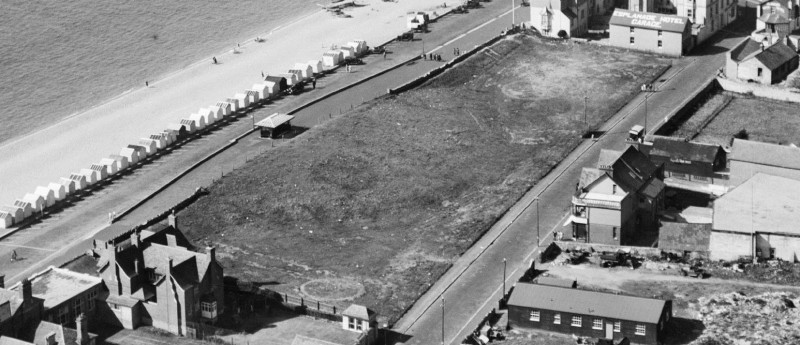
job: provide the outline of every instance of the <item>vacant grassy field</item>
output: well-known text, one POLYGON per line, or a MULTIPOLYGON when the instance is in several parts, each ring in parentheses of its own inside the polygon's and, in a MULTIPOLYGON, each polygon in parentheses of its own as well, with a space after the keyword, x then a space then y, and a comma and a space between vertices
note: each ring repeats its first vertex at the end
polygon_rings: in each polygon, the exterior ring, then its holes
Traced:
MULTIPOLYGON (((712 143, 729 146, 733 136, 744 128, 749 135, 750 140, 765 142, 786 144, 791 143, 800 144, 800 118, 798 114, 799 105, 795 103, 785 102, 727 92, 720 92, 712 97, 694 113, 701 117, 712 112, 716 108, 725 102, 725 98, 731 98, 729 102, 708 124, 695 139, 696 141, 712 143)), ((691 118, 671 135, 685 137, 687 133, 693 132, 697 124, 691 118)))
POLYGON ((316 280, 314 296, 338 285, 357 293, 349 297, 331 292, 332 304, 347 306, 351 300, 371 307, 393 322, 522 195, 577 145, 582 132, 584 95, 588 97, 590 123, 600 123, 615 113, 641 85, 660 73, 669 62, 653 56, 521 36, 493 45, 490 52, 476 55, 422 87, 400 95, 381 98, 307 132, 286 145, 269 151, 210 188, 211 193, 181 213, 181 220, 194 242, 215 244, 226 274, 268 285, 273 290, 299 293, 301 284, 316 280))

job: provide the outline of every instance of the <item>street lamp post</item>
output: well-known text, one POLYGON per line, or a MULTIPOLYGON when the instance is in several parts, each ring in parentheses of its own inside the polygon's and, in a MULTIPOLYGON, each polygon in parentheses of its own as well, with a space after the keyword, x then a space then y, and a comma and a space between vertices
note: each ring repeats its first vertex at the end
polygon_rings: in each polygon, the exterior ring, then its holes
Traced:
POLYGON ((645 137, 647 133, 648 125, 648 103, 649 93, 656 92, 655 88, 654 90, 653 84, 643 84, 641 88, 642 92, 646 93, 645 94, 645 113, 644 122, 643 137, 645 137))
POLYGON ((585 96, 584 99, 584 120, 585 126, 587 123, 587 108, 588 96, 585 96))
POLYGON ((512 30, 514 27, 515 21, 514 0, 511 0, 511 4, 512 20, 512 30))
POLYGON ((503 294, 503 299, 505 298, 506 290, 506 266, 507 262, 506 258, 503 258, 503 285, 503 289, 502 296, 503 294))
POLYGON ((537 247, 541 246, 540 245, 540 222, 539 217, 540 219, 539 206, 539 201, 540 201, 539 197, 537 197, 534 199, 536 202, 536 210, 537 228, 536 226, 537 232, 537 247))
POLYGON ((441 344, 444 345, 445 343, 445 332, 444 328, 445 320, 445 300, 443 296, 442 296, 441 300, 442 318, 441 337, 441 344))

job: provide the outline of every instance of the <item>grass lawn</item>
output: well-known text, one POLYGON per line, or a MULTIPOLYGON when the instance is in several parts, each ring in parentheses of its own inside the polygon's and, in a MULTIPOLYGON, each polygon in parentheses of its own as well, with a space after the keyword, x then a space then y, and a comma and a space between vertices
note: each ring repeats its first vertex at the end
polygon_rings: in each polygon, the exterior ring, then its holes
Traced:
MULTIPOLYGON (((791 143, 800 144, 800 119, 797 115, 799 106, 795 103, 779 101, 727 92, 721 92, 711 97, 692 117, 698 114, 705 114, 710 112, 721 104, 725 98, 731 98, 729 103, 714 117, 695 139, 695 141, 712 143, 729 146, 734 135, 744 128, 748 132, 750 140, 763 142, 787 144, 791 143)), ((693 124, 691 118, 671 135, 680 136, 690 131, 693 124)))
POLYGON ((419 88, 396 96, 385 96, 304 133, 287 144, 271 150, 226 177, 210 188, 210 194, 180 213, 183 228, 194 243, 213 243, 227 275, 264 284, 278 291, 300 294, 300 285, 317 280, 315 297, 344 280, 352 296, 331 292, 331 303, 345 307, 352 301, 369 306, 393 322, 519 198, 579 143, 583 129, 584 96, 588 97, 588 123, 593 126, 611 117, 637 90, 638 86, 660 74, 670 61, 658 57, 595 46, 520 36, 500 42, 419 88))

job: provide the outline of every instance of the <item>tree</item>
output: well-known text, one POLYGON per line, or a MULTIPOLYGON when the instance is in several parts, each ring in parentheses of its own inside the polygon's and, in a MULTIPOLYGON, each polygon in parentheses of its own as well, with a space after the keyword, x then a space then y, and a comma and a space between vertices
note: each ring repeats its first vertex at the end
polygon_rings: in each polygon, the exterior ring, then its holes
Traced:
POLYGON ((745 130, 747 129, 742 129, 734 135, 734 138, 738 139, 747 140, 749 139, 749 133, 745 130))
POLYGON ((564 30, 560 30, 558 33, 558 37, 564 39, 568 38, 568 35, 566 31, 564 30))

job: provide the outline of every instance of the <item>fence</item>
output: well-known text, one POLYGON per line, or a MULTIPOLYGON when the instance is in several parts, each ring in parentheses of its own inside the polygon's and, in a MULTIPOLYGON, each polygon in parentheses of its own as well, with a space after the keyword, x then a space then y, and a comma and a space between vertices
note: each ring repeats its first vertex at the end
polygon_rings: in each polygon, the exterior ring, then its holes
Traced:
POLYGON ((768 98, 781 101, 800 103, 800 92, 782 88, 768 86, 752 83, 743 83, 723 78, 717 78, 716 80, 724 90, 740 93, 749 94, 760 97, 768 98))
POLYGON ((321 318, 336 322, 341 322, 342 320, 341 310, 335 306, 311 299, 298 296, 289 295, 283 292, 282 297, 282 304, 286 307, 300 314, 321 318))

